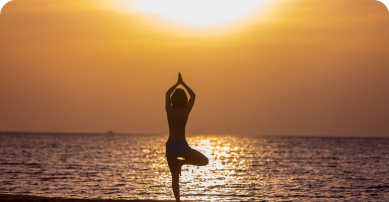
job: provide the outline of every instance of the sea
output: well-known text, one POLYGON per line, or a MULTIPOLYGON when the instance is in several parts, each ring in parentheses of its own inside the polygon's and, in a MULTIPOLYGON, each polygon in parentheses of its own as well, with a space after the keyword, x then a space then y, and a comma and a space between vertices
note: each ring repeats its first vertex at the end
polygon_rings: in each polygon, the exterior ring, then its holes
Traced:
MULTIPOLYGON (((181 200, 190 201, 389 201, 389 138, 311 137, 287 137, 201 134, 203 135, 187 135, 187 141, 191 147, 205 154, 210 160, 208 166, 183 166, 182 174, 180 178, 181 200)), ((171 177, 165 156, 165 144, 168 134, 119 134, 111 133, 101 134, 69 133, 0 133, 0 194, 11 194, 83 199, 105 199, 128 200, 144 199, 161 200, 174 200, 171 185, 171 177)))

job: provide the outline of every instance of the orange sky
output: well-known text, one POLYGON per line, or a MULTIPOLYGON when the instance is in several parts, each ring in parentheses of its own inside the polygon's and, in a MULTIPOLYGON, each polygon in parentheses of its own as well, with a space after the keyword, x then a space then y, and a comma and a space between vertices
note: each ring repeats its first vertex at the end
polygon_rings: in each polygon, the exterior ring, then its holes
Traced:
POLYGON ((81 132, 105 132, 109 130, 125 133, 168 133, 164 102, 165 91, 176 82, 178 71, 182 73, 184 80, 197 94, 196 102, 187 126, 187 133, 249 134, 272 135, 344 136, 389 136, 389 13, 383 4, 374 0, 282 0, 267 10, 268 15, 258 15, 255 20, 238 22, 228 31, 206 35, 186 34, 163 24, 156 25, 134 13, 120 10, 102 0, 14 0, 6 5, 0 15, 0 131, 81 132))

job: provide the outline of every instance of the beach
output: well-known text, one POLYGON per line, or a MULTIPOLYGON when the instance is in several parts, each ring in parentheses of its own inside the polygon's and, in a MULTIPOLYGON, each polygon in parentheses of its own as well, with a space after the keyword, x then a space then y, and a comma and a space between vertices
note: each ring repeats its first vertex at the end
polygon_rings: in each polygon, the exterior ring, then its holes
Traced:
MULTIPOLYGON (((72 199, 56 198, 42 197, 34 196, 20 195, 16 195, 0 194, 0 202, 107 202, 122 201, 141 202, 152 202, 163 201, 161 200, 113 200, 109 199, 105 200, 82 199, 72 199)), ((166 201, 172 201, 170 200, 163 200, 166 201)))

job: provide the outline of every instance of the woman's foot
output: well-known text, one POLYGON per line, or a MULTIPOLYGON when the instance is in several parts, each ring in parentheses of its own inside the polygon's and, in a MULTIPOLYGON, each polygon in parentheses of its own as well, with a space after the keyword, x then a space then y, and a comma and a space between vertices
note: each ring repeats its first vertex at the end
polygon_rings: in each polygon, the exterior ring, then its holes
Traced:
POLYGON ((181 176, 181 168, 183 164, 182 160, 177 160, 176 167, 177 165, 177 171, 180 176, 181 176))

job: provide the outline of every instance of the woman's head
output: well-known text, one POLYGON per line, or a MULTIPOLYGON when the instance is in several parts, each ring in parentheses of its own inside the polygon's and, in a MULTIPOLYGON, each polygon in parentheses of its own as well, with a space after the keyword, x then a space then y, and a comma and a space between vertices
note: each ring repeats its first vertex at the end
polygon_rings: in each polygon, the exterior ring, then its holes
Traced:
POLYGON ((188 102, 188 98, 185 91, 183 89, 179 88, 177 88, 173 93, 171 97, 171 102, 174 108, 180 107, 184 107, 186 106, 188 102))

